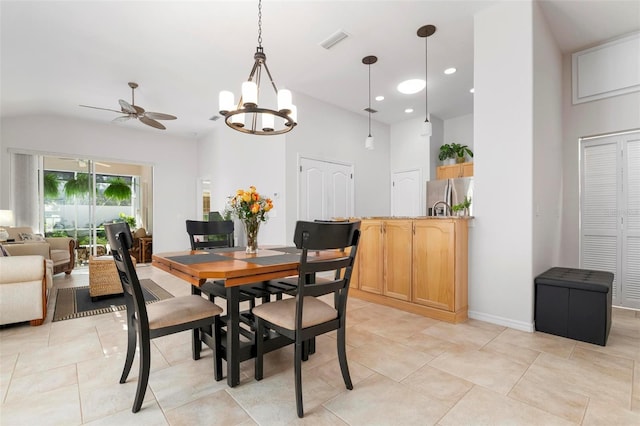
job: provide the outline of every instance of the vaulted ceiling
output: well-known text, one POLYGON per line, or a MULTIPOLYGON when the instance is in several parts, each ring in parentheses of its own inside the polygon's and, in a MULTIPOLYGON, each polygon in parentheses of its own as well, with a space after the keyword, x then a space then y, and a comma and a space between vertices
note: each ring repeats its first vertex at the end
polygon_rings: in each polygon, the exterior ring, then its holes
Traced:
MULTIPOLYGON (((109 123, 118 113, 82 108, 80 104, 119 110, 118 99, 132 101, 128 81, 137 81, 136 104, 148 110, 178 115, 177 121, 166 121, 167 132, 194 138, 224 123, 209 120, 218 114, 218 91, 225 89, 239 93, 241 82, 248 77, 257 43, 257 0, 226 1, 4 1, 0 2, 1 36, 0 114, 5 117, 33 114, 55 114, 109 123)), ((300 1, 262 0, 262 43, 275 84, 363 115, 368 102, 367 66, 362 64, 362 57, 375 54, 379 61, 371 66, 372 96, 383 95, 385 101, 371 103, 377 111, 373 119, 389 124, 425 115, 425 91, 412 95, 399 94, 395 88, 401 80, 425 77, 425 42, 415 34, 418 28, 428 23, 437 26, 437 32, 428 39, 428 92, 430 113, 444 120, 473 112, 473 27, 473 15, 498 1, 469 0, 419 1, 300 1), (330 49, 323 48, 320 43, 339 30, 350 36, 330 49), (458 70, 450 76, 442 72, 450 66, 458 70), (405 108, 414 108, 413 114, 404 113, 405 108)), ((638 1, 543 0, 539 2, 561 51, 570 52, 640 29, 640 5, 638 1)), ((116 125, 147 127, 133 120, 116 125)), ((306 120, 305 111, 299 111, 299 122, 306 120)))

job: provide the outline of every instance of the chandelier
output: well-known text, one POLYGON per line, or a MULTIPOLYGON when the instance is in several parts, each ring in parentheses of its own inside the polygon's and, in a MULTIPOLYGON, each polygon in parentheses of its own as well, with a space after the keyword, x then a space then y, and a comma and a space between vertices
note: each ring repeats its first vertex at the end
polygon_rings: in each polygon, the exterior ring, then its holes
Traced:
POLYGON ((428 71, 427 67, 428 63, 428 37, 432 35, 436 32, 436 27, 433 25, 424 25, 417 30, 417 35, 422 38, 425 38, 425 112, 426 116, 423 129, 423 134, 426 136, 432 136, 432 124, 429 120, 428 99, 428 92, 427 77, 428 71))
POLYGON ((221 91, 219 95, 219 113, 225 117, 225 123, 233 129, 245 133, 257 135, 275 135, 290 132, 297 124, 297 111, 296 106, 292 104, 292 96, 290 91, 285 89, 278 90, 267 65, 262 45, 262 21, 261 0, 259 0, 258 9, 258 46, 254 55, 254 64, 249 75, 248 80, 242 83, 241 96, 239 102, 235 105, 233 92, 227 91, 221 91), (258 98, 260 94, 260 86, 263 68, 273 88, 277 102, 277 109, 267 108, 258 104, 258 98))

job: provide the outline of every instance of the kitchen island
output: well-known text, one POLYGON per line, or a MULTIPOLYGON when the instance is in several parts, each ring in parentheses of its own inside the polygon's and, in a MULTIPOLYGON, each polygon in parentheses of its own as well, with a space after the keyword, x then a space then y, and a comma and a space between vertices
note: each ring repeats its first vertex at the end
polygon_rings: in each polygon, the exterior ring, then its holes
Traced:
POLYGON ((467 276, 468 272, 468 224, 470 217, 447 216, 443 217, 416 217, 412 218, 384 217, 356 218, 351 220, 361 220, 361 237, 350 288, 350 295, 358 298, 444 321, 458 323, 467 320, 468 302, 467 276))

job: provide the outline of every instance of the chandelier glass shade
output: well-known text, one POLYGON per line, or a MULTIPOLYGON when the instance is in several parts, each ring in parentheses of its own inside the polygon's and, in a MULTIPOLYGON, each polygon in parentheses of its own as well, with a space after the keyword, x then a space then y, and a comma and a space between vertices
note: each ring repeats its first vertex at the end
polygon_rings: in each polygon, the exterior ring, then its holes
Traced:
POLYGON ((248 80, 242 83, 240 100, 235 104, 234 95, 231 91, 221 91, 219 95, 219 113, 225 117, 225 123, 233 129, 245 133, 257 135, 275 135, 290 132, 297 124, 297 107, 293 105, 291 91, 284 89, 278 90, 266 63, 266 56, 263 51, 261 22, 262 16, 260 0, 258 7, 258 46, 254 55, 254 64, 249 75, 248 80), (264 69, 275 94, 276 105, 273 109, 259 104, 261 80, 264 69))
POLYGON ((429 119, 428 100, 428 86, 427 82, 428 66, 428 37, 432 35, 436 32, 436 27, 433 25, 424 25, 417 30, 417 35, 420 37, 425 38, 425 120, 422 131, 425 136, 432 136, 432 124, 429 119))

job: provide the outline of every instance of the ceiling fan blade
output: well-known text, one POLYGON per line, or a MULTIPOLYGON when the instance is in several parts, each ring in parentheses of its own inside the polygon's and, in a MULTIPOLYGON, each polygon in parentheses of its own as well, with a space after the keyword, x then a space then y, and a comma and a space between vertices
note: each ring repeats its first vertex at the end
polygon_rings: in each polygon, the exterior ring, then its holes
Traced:
POLYGON ((121 99, 120 98, 119 103, 122 108, 122 110, 121 112, 133 114, 137 114, 138 113, 137 111, 132 105, 125 101, 121 99))
POLYGON ((106 108, 97 107, 85 105, 80 105, 78 106, 94 109, 110 111, 118 113, 121 113, 122 111, 106 108))
POLYGON ((132 105, 132 106, 136 111, 138 115, 141 115, 145 113, 145 109, 136 105, 132 105))
POLYGON ((127 115, 123 116, 117 117, 116 118, 111 121, 113 122, 122 122, 127 121, 132 118, 131 116, 127 115))
POLYGON ((144 115, 149 118, 157 120, 173 120, 177 118, 176 116, 171 115, 163 113, 153 112, 146 112, 144 115))
POLYGON ((164 130, 166 127, 157 121, 153 119, 143 116, 139 117, 139 118, 141 122, 155 128, 164 130))

